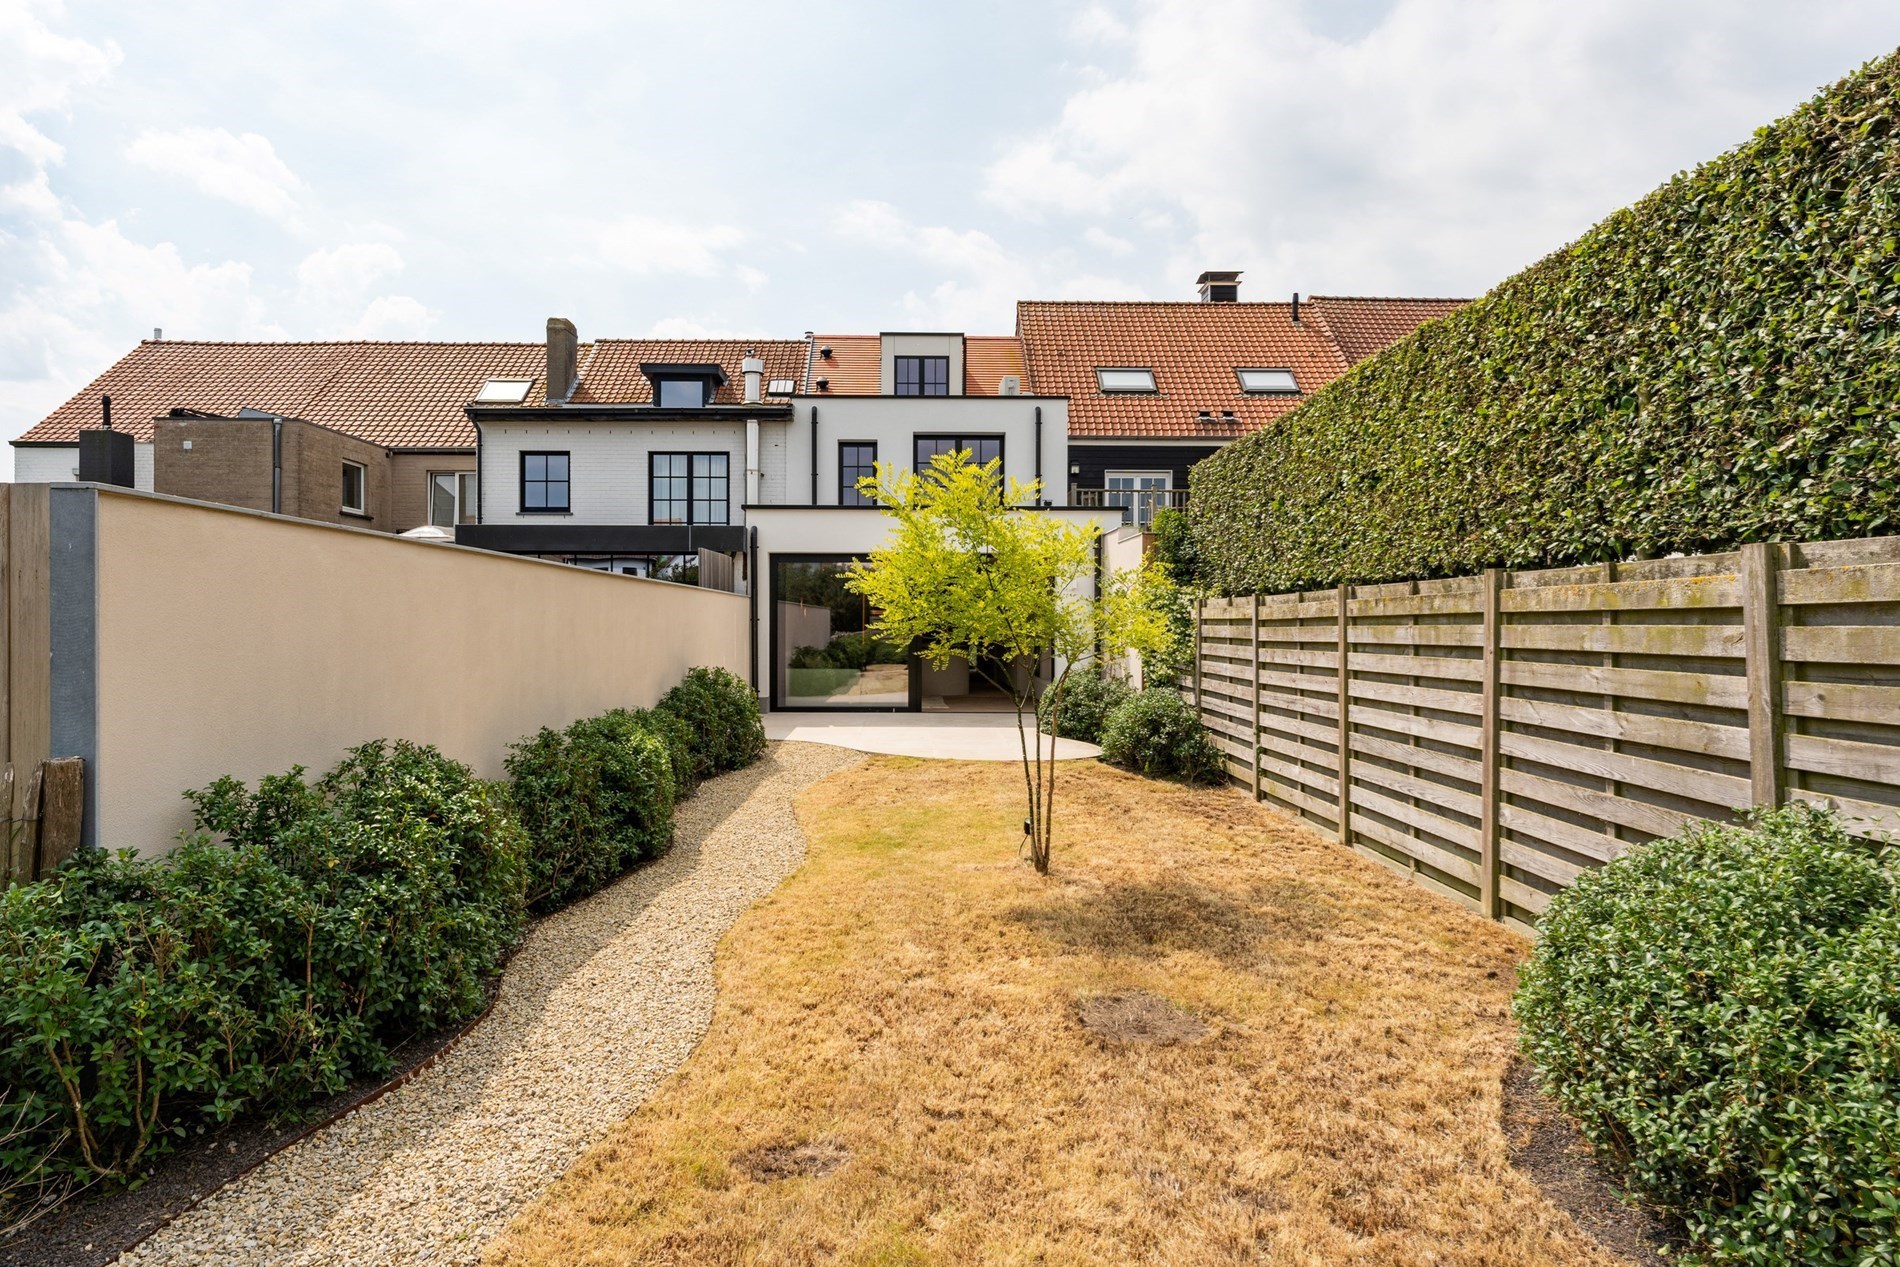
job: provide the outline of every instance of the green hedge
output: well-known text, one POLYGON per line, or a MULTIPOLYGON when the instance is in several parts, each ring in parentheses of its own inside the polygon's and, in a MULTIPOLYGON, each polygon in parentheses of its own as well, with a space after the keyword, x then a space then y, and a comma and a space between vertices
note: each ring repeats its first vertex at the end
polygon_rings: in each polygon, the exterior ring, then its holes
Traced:
POLYGON ((1175 690, 1156 687, 1133 693, 1108 713, 1102 729, 1103 760, 1153 778, 1177 778, 1193 783, 1211 783, 1221 779, 1221 759, 1191 706, 1175 690))
POLYGON ((1131 696, 1129 685, 1118 679, 1106 677, 1094 669, 1071 673, 1060 694, 1059 715, 1052 719, 1049 708, 1057 703, 1056 692, 1045 690, 1038 703, 1040 732, 1096 744, 1101 742, 1103 727, 1112 710, 1131 696))
POLYGON ((1900 880, 1891 851, 1851 838, 1836 819, 1809 806, 1763 813, 1752 826, 1700 825, 1584 874, 1548 906, 1514 1003, 1523 1048, 1541 1080, 1595 1145, 1625 1160, 1632 1185, 1686 1223, 1701 1261, 1763 1266, 1892 1263, 1900 1253, 1900 1031, 1900 880))
POLYGON ((194 794, 201 829, 164 860, 86 851, 44 880, 11 888, 0 901, 0 1097, 0 1224, 12 1194, 100 1177, 133 1178, 192 1128, 250 1111, 289 1109, 386 1068, 391 1047, 411 1034, 464 1020, 485 1005, 484 987, 522 928, 524 840, 494 789, 430 748, 374 743, 360 747, 311 787, 298 770, 263 780, 255 794, 228 778, 194 794))
POLYGON ((1900 480, 1900 148, 1895 148, 1900 54, 1873 62, 1731 152, 1671 182, 1471 304, 1355 367, 1277 425, 1236 443, 1193 468, 1190 508, 1203 581, 1221 592, 1244 593, 1471 572, 1492 565, 1556 565, 1725 548, 1752 540, 1841 538, 1895 532, 1900 480))
POLYGON ((700 777, 745 767, 764 754, 766 743, 756 695, 750 685, 728 669, 699 667, 690 670, 682 682, 661 699, 655 710, 678 718, 690 734, 697 772, 700 777))

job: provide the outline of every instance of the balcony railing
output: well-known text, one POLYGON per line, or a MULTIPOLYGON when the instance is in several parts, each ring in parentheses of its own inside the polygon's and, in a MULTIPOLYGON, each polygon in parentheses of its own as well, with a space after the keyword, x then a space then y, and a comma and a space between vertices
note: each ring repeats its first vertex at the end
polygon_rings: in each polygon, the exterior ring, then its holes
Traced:
POLYGON ((1151 527, 1156 511, 1163 508, 1183 508, 1187 505, 1188 489, 1071 489, 1071 504, 1082 507, 1121 508, 1123 521, 1145 528, 1151 527))

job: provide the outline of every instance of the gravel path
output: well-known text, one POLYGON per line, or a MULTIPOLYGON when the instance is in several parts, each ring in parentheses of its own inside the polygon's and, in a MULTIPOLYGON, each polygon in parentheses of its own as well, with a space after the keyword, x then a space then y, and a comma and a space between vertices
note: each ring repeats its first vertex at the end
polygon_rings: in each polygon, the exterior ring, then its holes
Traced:
POLYGON ((708 1027, 714 1004, 713 954, 716 943, 740 914, 798 867, 806 848, 790 803, 798 790, 862 758, 844 749, 777 743, 759 765, 709 782, 679 811, 677 845, 664 859, 537 925, 507 968, 493 1013, 426 1074, 278 1155, 121 1257, 120 1264, 476 1264, 487 1242, 615 1123, 628 1115, 687 1058, 708 1027))

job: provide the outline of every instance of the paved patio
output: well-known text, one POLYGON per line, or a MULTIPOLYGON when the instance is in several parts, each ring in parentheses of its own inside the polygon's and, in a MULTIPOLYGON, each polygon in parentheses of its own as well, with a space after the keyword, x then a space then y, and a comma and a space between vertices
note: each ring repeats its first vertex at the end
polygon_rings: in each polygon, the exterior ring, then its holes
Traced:
MULTIPOLYGON (((767 738, 815 743, 879 754, 978 761, 1020 761, 1021 747, 1014 713, 859 713, 771 712, 763 717, 767 738)), ((1057 760, 1077 760, 1098 757, 1101 750, 1094 744, 1059 738, 1056 748, 1057 760)))

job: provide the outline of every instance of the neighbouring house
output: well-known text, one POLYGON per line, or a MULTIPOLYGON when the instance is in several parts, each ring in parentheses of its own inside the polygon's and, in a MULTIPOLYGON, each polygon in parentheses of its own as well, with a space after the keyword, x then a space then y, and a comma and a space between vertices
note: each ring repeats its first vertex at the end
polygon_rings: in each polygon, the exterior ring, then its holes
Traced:
POLYGON ((80 479, 80 435, 102 423, 101 399, 110 396, 113 427, 133 439, 132 485, 138 489, 395 532, 431 525, 447 529, 472 516, 477 497, 476 436, 466 409, 489 379, 540 375, 544 348, 538 343, 298 342, 204 342, 154 339, 144 341, 72 398, 12 443, 19 482, 56 482, 80 479))
POLYGON ((1461 299, 1322 297, 1268 303, 1239 301, 1240 272, 1208 270, 1197 279, 1199 301, 1169 302, 1022 301, 1017 306, 1017 332, 1022 348, 1026 391, 1069 398, 1068 503, 1121 508, 1132 525, 1146 527, 1158 508, 1186 504, 1189 468, 1223 446, 1278 419, 1356 363, 1466 302, 1461 299))

